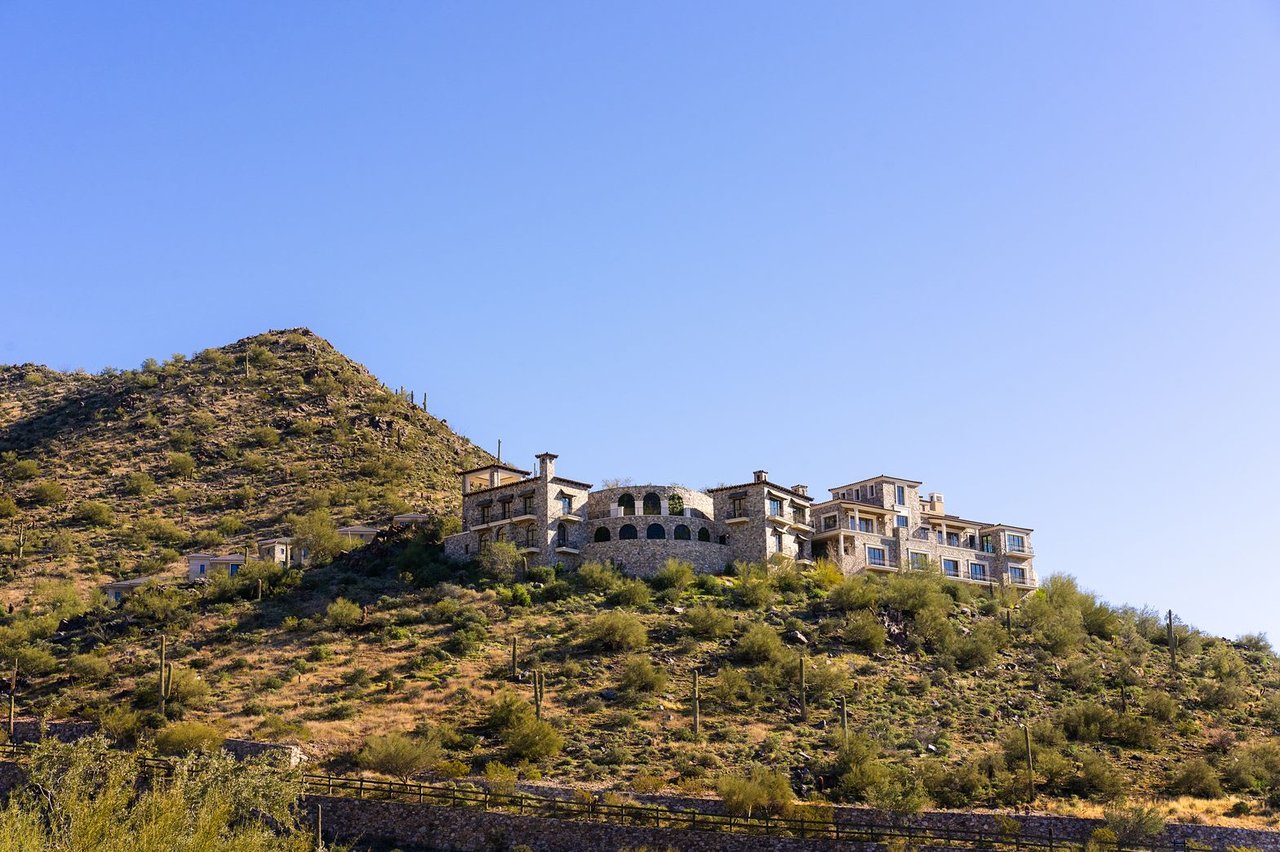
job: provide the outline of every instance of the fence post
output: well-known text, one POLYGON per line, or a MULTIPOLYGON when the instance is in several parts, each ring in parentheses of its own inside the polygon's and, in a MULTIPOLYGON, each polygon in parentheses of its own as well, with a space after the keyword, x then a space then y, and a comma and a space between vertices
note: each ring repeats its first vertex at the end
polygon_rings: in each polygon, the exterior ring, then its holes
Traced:
POLYGON ((364 785, 364 781, 363 777, 359 779, 358 786, 358 798, 363 799, 364 785))

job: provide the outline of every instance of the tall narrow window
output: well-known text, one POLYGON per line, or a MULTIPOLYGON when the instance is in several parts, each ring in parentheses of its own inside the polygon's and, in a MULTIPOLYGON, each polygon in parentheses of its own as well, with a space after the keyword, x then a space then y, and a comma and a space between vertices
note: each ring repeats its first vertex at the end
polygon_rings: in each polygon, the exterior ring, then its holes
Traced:
POLYGON ((522 498, 522 514, 527 515, 533 514, 533 502, 534 500, 533 495, 527 495, 522 498))
POLYGON ((746 516, 745 505, 745 498, 738 497, 731 500, 731 505, 730 518, 740 518, 746 516))
POLYGON ((573 507, 573 498, 569 495, 561 495, 560 500, 562 514, 571 514, 573 507))
POLYGON ((562 523, 557 525, 557 547, 566 547, 568 543, 567 540, 567 526, 562 523))
POLYGON ((896 505, 906 505, 906 497, 905 492, 906 490, 904 486, 898 485, 895 489, 896 505))
POLYGON ((782 552, 783 548, 783 536, 781 532, 776 530, 772 533, 775 552, 782 552))
POLYGON ((771 516, 781 517, 783 514, 782 502, 780 499, 771 497, 768 502, 769 512, 771 516))

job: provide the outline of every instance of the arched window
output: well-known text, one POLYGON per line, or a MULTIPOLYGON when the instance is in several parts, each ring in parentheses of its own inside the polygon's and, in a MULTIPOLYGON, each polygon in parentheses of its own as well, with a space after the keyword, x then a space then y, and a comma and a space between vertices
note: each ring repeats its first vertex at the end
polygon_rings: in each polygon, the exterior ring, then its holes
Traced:
POLYGON ((557 527, 557 547, 563 547, 567 546, 567 526, 561 522, 557 527))
POLYGON ((650 492, 645 495, 643 499, 643 513, 646 515, 657 515, 661 514, 661 501, 657 494, 650 492))
POLYGON ((629 540, 638 538, 637 528, 633 525, 627 524, 622 526, 619 530, 618 536, 619 540, 629 540))
POLYGON ((666 531, 660 523, 652 523, 647 527, 646 538, 649 539, 666 539, 666 531))
POLYGON ((505 528, 499 527, 495 532, 495 541, 505 541, 505 528))
POLYGON ((617 503, 620 510, 620 514, 624 516, 631 516, 635 515, 635 499, 633 495, 629 493, 625 493, 619 496, 617 503))
POLYGON ((706 526, 700 528, 697 535, 698 541, 703 542, 711 542, 711 534, 706 526))
POLYGON ((607 542, 611 540, 611 535, 609 529, 606 527, 601 526, 595 531, 594 538, 594 542, 607 542))
POLYGON ((678 494, 671 494, 668 499, 668 515, 679 516, 684 513, 684 502, 682 496, 678 494))
POLYGON ((673 539, 687 541, 691 540, 691 532, 689 527, 683 524, 678 524, 675 528, 673 534, 673 539))

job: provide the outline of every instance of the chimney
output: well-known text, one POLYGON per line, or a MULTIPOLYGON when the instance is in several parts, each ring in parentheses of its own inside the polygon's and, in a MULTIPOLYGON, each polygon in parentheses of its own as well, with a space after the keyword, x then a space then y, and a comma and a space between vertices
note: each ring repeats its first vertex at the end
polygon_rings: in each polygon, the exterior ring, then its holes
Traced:
POLYGON ((767 471, 763 470, 758 470, 753 473, 754 478, 754 482, 763 482, 767 480, 767 471))
POLYGON ((547 452, 536 456, 538 463, 539 478, 545 481, 552 479, 555 475, 555 460, 559 457, 555 454, 547 452))
POLYGON ((490 470, 490 487, 494 487, 499 486, 501 473, 499 469, 495 467, 490 470))
POLYGON ((943 494, 935 492, 929 493, 929 499, 932 511, 937 514, 944 514, 944 498, 943 494))
POLYGON ((807 485, 803 484, 797 484, 793 485, 791 490, 800 495, 806 497, 808 497, 807 485))

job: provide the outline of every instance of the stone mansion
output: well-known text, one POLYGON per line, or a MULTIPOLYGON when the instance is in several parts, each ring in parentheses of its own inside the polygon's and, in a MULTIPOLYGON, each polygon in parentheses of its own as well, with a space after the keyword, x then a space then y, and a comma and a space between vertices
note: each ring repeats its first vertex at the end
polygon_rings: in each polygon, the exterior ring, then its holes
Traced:
POLYGON ((680 486, 632 485, 593 490, 591 484, 560 477, 555 473, 556 454, 542 453, 536 474, 499 462, 460 472, 462 495, 462 531, 445 538, 446 555, 461 561, 474 557, 491 541, 511 541, 531 565, 577 565, 589 561, 609 561, 629 575, 650 576, 672 558, 690 562, 699 573, 719 573, 736 561, 763 563, 780 554, 805 565, 821 557, 835 561, 846 575, 867 572, 901 572, 933 567, 955 580, 1031 590, 1037 586, 1029 529, 1000 523, 992 524, 946 514, 942 494, 919 495, 920 482, 881 475, 830 489, 830 498, 816 503, 804 485, 782 486, 769 481, 766 471, 756 471, 749 482, 699 491, 680 486))

